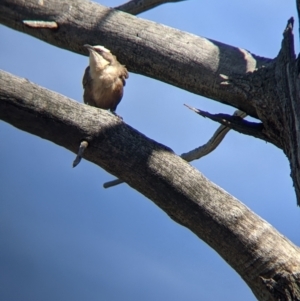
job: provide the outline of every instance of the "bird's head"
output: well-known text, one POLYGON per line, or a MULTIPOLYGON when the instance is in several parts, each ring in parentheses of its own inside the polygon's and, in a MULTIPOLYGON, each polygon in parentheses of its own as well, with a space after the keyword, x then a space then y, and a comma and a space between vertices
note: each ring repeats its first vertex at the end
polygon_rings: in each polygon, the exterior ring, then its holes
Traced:
POLYGON ((101 55, 104 53, 110 53, 110 50, 104 47, 105 46, 98 45, 92 46, 88 44, 85 44, 84 47, 85 47, 90 51, 94 51, 101 55))
POLYGON ((98 45, 92 46, 88 44, 83 45, 87 48, 89 52, 90 68, 93 68, 101 70, 105 68, 107 65, 111 64, 114 58, 109 49, 108 49, 103 46, 98 45))

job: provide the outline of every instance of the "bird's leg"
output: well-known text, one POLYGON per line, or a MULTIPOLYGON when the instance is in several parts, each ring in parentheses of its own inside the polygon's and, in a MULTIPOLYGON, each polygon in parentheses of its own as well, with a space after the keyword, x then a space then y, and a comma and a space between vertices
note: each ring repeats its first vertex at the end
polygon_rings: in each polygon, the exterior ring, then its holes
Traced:
POLYGON ((88 146, 88 142, 84 140, 80 143, 80 144, 79 148, 78 153, 74 161, 73 162, 73 168, 77 166, 80 162, 82 157, 85 150, 88 146))

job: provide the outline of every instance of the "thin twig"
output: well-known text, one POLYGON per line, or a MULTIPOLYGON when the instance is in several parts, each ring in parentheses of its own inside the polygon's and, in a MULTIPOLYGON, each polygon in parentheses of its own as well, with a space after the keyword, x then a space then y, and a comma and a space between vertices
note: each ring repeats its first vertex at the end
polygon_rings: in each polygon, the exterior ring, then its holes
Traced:
MULTIPOLYGON (((215 150, 218 145, 219 145, 226 135, 230 130, 230 128, 223 125, 221 125, 215 132, 214 134, 207 143, 187 153, 183 153, 180 157, 189 162, 190 162, 194 160, 199 159, 204 156, 215 150)), ((238 116, 242 118, 244 118, 248 115, 246 113, 240 110, 236 110, 233 115, 234 116, 238 116)))
POLYGON ((187 107, 201 116, 204 117, 208 118, 223 125, 241 133, 244 134, 256 137, 266 141, 266 142, 270 142, 274 143, 270 138, 265 132, 264 130, 264 126, 262 122, 252 122, 245 120, 239 116, 234 116, 227 114, 212 114, 208 112, 198 109, 186 105, 187 107))
MULTIPOLYGON (((180 157, 188 162, 190 162, 194 160, 199 159, 213 151, 219 145, 226 135, 230 129, 230 128, 223 125, 221 125, 216 131, 210 140, 205 144, 187 153, 183 153, 180 157)), ((115 179, 115 180, 104 183, 103 186, 105 188, 109 188, 120 184, 125 182, 119 179, 115 179)), ((237 116, 243 118, 244 118, 248 115, 246 113, 240 110, 236 110, 233 115, 233 116, 237 116)), ((194 111, 197 110, 193 108, 186 105, 188 107, 192 110, 194 111)))

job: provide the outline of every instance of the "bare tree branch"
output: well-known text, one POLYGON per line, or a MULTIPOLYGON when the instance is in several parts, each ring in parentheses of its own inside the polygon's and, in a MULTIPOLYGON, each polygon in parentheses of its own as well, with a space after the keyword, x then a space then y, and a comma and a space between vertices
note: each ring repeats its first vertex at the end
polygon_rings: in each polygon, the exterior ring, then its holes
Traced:
MULTIPOLYGON (((253 117, 260 119, 266 139, 282 149, 289 159, 298 202, 300 205, 300 157, 299 147, 300 143, 299 128, 300 120, 294 112, 298 112, 300 89, 298 84, 299 72, 299 62, 294 53, 293 32, 293 23, 291 18, 285 30, 281 49, 276 59, 272 60, 258 57, 243 49, 237 48, 182 32, 156 23, 140 19, 113 9, 109 9, 86 0, 75 0, 71 2, 66 0, 51 0, 43 2, 32 0, 1 0, 0 5, 0 22, 15 29, 32 35, 57 46, 84 54, 82 45, 87 43, 93 44, 103 44, 115 52, 120 61, 132 71, 156 78, 176 86, 232 106, 241 110, 253 117), (59 27, 55 30, 31 28, 23 24, 22 20, 34 20, 55 21, 59 27)), ((257 129, 251 134, 258 135, 257 129)), ((243 121, 240 128, 242 133, 243 128, 243 121)))
MULTIPOLYGON (((205 156, 215 150, 216 148, 222 141, 231 128, 221 124, 209 141, 205 144, 191 151, 182 154, 181 157, 182 158, 188 162, 190 162, 194 160, 199 159, 204 156, 205 156)), ((248 115, 244 112, 239 110, 236 110, 233 115, 234 116, 239 116, 240 118, 244 118, 248 115)))
POLYGON ((264 128, 262 123, 248 122, 250 121, 243 120, 243 118, 239 116, 233 116, 226 114, 212 114, 208 112, 185 105, 186 106, 201 116, 206 117, 212 120, 222 124, 227 127, 234 130, 244 134, 259 138, 268 142, 270 142, 276 145, 276 141, 270 140, 268 136, 264 134, 264 128))
MULTIPOLYGON (((199 159, 204 156, 205 156, 211 152, 219 145, 226 135, 231 128, 227 127, 228 126, 221 125, 216 131, 210 140, 205 144, 187 153, 183 153, 180 157, 188 162, 190 162, 194 160, 199 159)), ((113 187, 122 183, 124 183, 125 182, 119 179, 115 179, 115 180, 110 181, 103 184, 103 188, 108 188, 113 187)), ((247 115, 243 112, 239 110, 238 110, 236 111, 235 111, 233 115, 238 116, 244 119, 247 115)))
POLYGON ((83 138, 90 143, 84 154, 85 158, 125 181, 129 185, 150 199, 163 210, 175 221, 189 229, 213 248, 235 269, 249 286, 257 298, 261 300, 275 300, 269 283, 283 283, 286 277, 298 278, 294 273, 300 270, 300 255, 299 248, 277 232, 270 224, 263 220, 225 191, 209 181, 198 171, 172 152, 172 150, 148 138, 127 125, 118 118, 105 111, 75 102, 61 95, 48 90, 5 72, 0 71, 0 118, 18 128, 47 139, 76 153, 79 141, 83 138))
POLYGON ((273 60, 258 57, 243 49, 234 47, 215 41, 200 37, 149 21, 138 18, 113 9, 108 8, 86 0, 75 0, 71 2, 66 0, 50 0, 41 5, 36 0, 27 0, 25 6, 23 0, 1 0, 0 5, 0 22, 5 25, 38 38, 56 46, 82 54, 87 55, 86 49, 82 46, 87 43, 94 45, 101 44, 110 49, 130 71, 142 74, 168 83, 194 93, 228 104, 245 112, 249 115, 258 118, 257 113, 250 95, 232 83, 228 85, 221 85, 220 73, 232 78, 237 75, 245 75, 264 65, 268 65, 273 60), (57 30, 31 28, 23 24, 22 20, 34 20, 55 21, 59 26, 57 30))
MULTIPOLYGON (((0 72, 0 118, 19 128, 44 138, 75 152, 83 138, 89 145, 83 155, 88 160, 100 166, 149 198, 178 223, 188 228, 218 252, 241 276, 259 300, 299 300, 300 264, 300 250, 268 224, 223 190, 207 180, 204 176, 166 147, 146 137, 107 112, 83 105, 7 73, 0 72)), ((84 54, 82 45, 88 42, 92 44, 103 44, 112 49, 131 71, 147 75, 204 96, 212 98, 240 109, 261 120, 262 124, 254 124, 223 114, 214 115, 200 110, 196 112, 240 131, 252 130, 251 135, 270 141, 284 150, 289 159, 298 202, 300 198, 299 112, 299 61, 294 54, 293 33, 293 19, 289 20, 278 57, 274 60, 259 58, 246 51, 211 40, 200 38, 85 1, 66 1, 50 0, 41 5, 41 1, 2 0, 0 4, 0 22, 15 29, 25 32, 57 46, 84 54), (58 24, 58 29, 41 28, 24 24, 24 20, 41 20, 58 24)))
POLYGON ((115 7, 115 9, 132 14, 132 15, 136 15, 156 7, 162 4, 174 2, 178 2, 187 1, 185 0, 132 0, 122 5, 115 7))

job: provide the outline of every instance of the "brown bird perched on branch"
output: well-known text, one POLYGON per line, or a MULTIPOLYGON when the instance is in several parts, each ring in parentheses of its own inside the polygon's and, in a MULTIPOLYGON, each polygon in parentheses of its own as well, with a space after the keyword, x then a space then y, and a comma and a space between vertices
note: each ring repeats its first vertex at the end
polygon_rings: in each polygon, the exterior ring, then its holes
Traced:
POLYGON ((109 110, 116 115, 115 111, 123 95, 123 88, 125 85, 125 81, 128 77, 128 72, 124 65, 120 64, 115 56, 109 50, 102 46, 93 46, 87 44, 83 45, 89 50, 89 66, 86 68, 83 79, 84 95, 83 94, 84 103, 100 108, 109 110))

